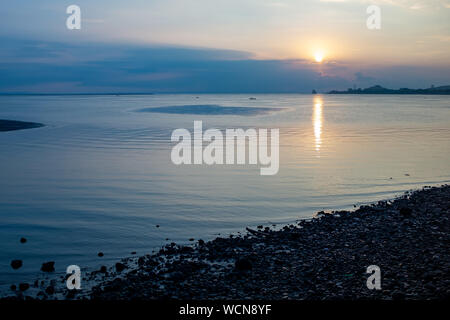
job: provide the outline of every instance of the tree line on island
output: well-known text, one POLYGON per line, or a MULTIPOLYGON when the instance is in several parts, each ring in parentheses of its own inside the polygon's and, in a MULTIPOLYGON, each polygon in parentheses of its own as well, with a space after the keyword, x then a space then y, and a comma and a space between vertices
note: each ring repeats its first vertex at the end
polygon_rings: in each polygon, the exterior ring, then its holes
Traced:
MULTIPOLYGON (((363 89, 359 88, 355 89, 350 88, 345 91, 332 90, 327 94, 427 94, 446 95, 450 94, 450 85, 444 86, 437 86, 439 87, 431 86, 430 88, 422 89, 399 88, 398 90, 385 88, 379 85, 376 85, 371 87, 363 89)), ((315 90, 312 91, 315 93, 315 90)))

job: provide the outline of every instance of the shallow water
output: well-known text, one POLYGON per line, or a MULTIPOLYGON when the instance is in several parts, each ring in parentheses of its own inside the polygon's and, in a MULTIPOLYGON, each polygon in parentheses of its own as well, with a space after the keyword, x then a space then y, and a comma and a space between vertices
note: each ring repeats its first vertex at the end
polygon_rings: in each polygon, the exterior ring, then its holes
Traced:
POLYGON ((249 95, 151 95, 147 96, 0 96, 0 118, 45 123, 46 127, 0 133, 0 287, 5 289, 11 284, 36 278, 42 262, 55 260, 57 273, 63 273, 68 265, 76 264, 86 270, 110 263, 135 251, 143 255, 168 242, 188 242, 189 238, 206 239, 241 231, 247 226, 290 223, 298 219, 310 217, 316 211, 351 207, 356 204, 394 197, 406 190, 428 185, 437 185, 450 182, 450 98, 445 96, 375 96, 252 95, 257 100, 249 100, 249 95), (193 129, 193 120, 203 120, 203 128, 280 128, 280 169, 276 176, 260 176, 259 165, 224 166, 190 165, 175 166, 170 159, 172 131, 177 128, 193 129), (268 113, 243 111, 221 114, 196 111, 160 113, 135 111, 155 107, 174 107, 200 105, 250 108, 285 108, 268 113), (23 259, 24 265, 18 271, 9 267, 12 259, 23 259), (19 237, 27 237, 28 243, 20 244, 19 237), (96 256, 99 250, 106 255, 102 258, 96 256))

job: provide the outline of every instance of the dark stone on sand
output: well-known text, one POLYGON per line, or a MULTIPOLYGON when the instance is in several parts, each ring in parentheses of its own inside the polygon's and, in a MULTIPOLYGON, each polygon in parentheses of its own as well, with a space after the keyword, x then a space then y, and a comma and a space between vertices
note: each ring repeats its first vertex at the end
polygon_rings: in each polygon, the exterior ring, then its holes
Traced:
POLYGON ((134 255, 138 252, 135 251, 132 251, 131 254, 134 255))
POLYGON ((19 290, 21 291, 25 291, 29 289, 30 285, 27 283, 20 283, 19 286, 19 290))
POLYGON ((99 252, 98 255, 98 257, 103 257, 104 256, 103 252, 99 252))
POLYGON ((99 271, 102 273, 107 273, 107 267, 105 266, 101 266, 99 271))
POLYGON ((11 285, 10 288, 13 292, 14 291, 17 289, 16 285, 11 285))
POLYGON ((45 293, 49 295, 53 295, 55 291, 54 287, 50 285, 51 286, 49 286, 45 289, 45 293))
POLYGON ((192 247, 188 246, 184 246, 180 248, 180 252, 183 253, 190 253, 194 251, 194 249, 192 247))
POLYGON ((205 241, 201 239, 199 239, 198 242, 199 245, 202 246, 205 244, 205 241))
POLYGON ((126 270, 126 266, 123 264, 118 262, 118 263, 115 264, 115 265, 117 272, 122 272, 125 268, 126 270))
POLYGON ((11 120, 4 120, 0 119, 0 132, 5 131, 12 131, 16 130, 27 129, 43 127, 44 125, 40 123, 28 122, 19 121, 11 120))
POLYGON ((20 239, 20 243, 26 243, 27 241, 27 239, 23 237, 20 239))
POLYGON ((239 271, 247 271, 252 269, 252 264, 249 259, 245 258, 239 258, 235 263, 235 269, 239 271))
POLYGON ((407 207, 401 207, 399 213, 400 211, 400 214, 406 217, 410 217, 412 213, 412 209, 407 207))
POLYGON ((22 260, 12 260, 11 263, 11 267, 16 270, 17 269, 18 269, 23 266, 22 260))
POLYGON ((47 262, 43 263, 41 267, 41 271, 46 272, 51 272, 55 271, 54 264, 56 263, 53 261, 49 261, 51 262, 47 262))

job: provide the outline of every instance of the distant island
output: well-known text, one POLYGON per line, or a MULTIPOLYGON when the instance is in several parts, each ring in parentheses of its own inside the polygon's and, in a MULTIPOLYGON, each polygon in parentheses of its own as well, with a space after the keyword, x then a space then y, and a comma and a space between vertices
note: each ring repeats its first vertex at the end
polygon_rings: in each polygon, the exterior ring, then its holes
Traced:
POLYGON ((450 95, 450 85, 446 86, 442 86, 436 87, 432 86, 426 89, 417 89, 401 88, 397 90, 385 88, 378 85, 376 85, 371 87, 363 89, 360 88, 356 89, 349 88, 348 90, 344 91, 333 90, 327 93, 330 94, 425 94, 430 95, 428 94, 439 95, 450 95))

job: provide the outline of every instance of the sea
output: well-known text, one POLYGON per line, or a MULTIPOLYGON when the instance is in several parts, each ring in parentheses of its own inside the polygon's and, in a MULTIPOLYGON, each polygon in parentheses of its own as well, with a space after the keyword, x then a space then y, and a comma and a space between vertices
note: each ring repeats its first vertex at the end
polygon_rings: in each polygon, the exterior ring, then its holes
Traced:
POLYGON ((226 94, 155 94, 151 95, 28 95, 0 96, 0 119, 28 121, 43 123, 45 127, 0 133, 0 296, 10 293, 9 285, 32 281, 45 275, 39 270, 43 262, 55 261, 55 272, 51 276, 58 278, 64 275, 68 265, 79 265, 83 272, 97 269, 102 265, 111 266, 122 258, 153 253, 167 243, 194 244, 198 239, 209 240, 216 237, 243 234, 246 227, 255 228, 261 225, 278 228, 302 219, 310 219, 318 212, 345 209, 399 196, 407 190, 450 183, 450 96, 394 95, 226 94), (170 155, 176 143, 171 141, 172 131, 183 128, 193 132, 195 121, 202 121, 203 130, 214 128, 224 132, 229 128, 279 129, 279 169, 276 175, 260 175, 260 164, 209 165, 205 164, 174 164, 170 155), (23 266, 15 271, 10 264, 15 259, 23 260, 23 266), (22 237, 27 239, 26 243, 19 242, 22 237))

